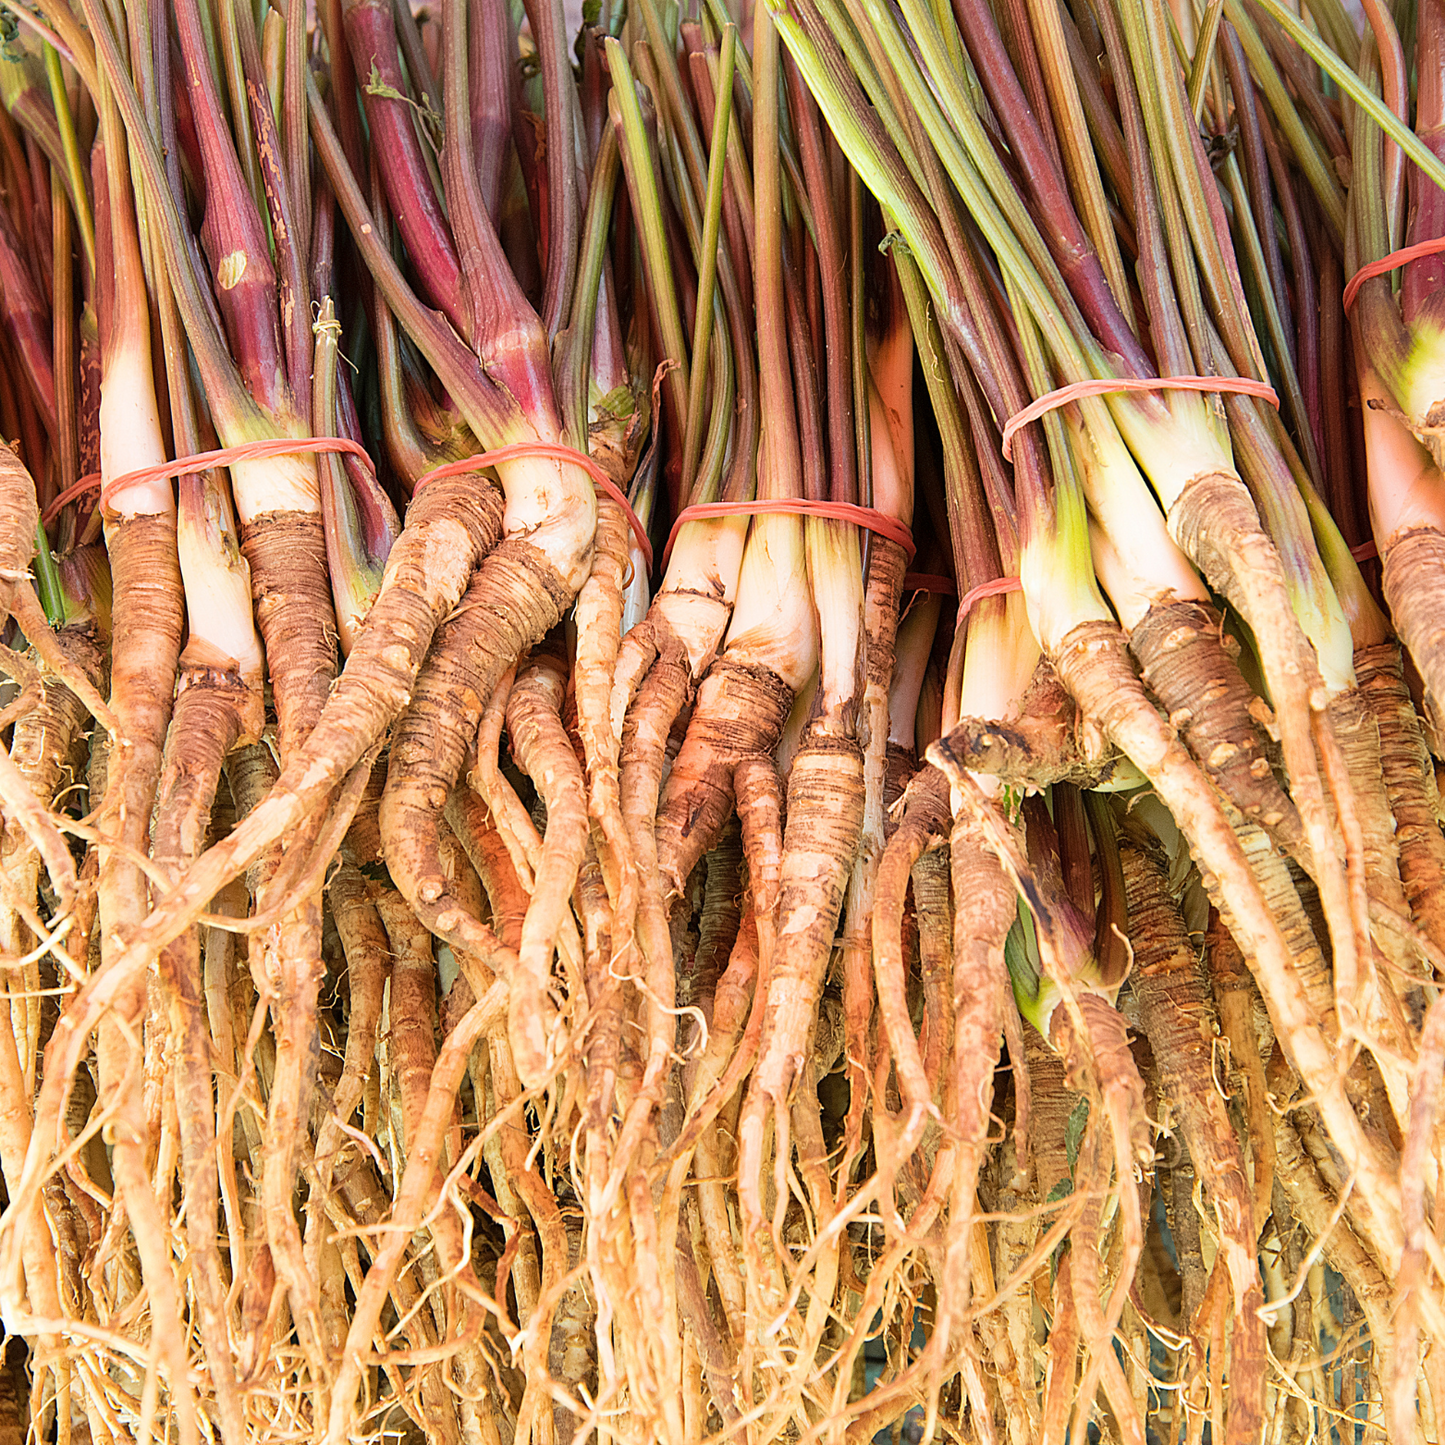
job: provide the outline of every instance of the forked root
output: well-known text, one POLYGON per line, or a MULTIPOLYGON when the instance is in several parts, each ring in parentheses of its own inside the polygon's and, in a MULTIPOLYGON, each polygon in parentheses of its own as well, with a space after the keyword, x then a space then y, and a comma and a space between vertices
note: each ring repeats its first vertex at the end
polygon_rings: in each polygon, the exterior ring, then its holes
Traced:
POLYGON ((1298 810, 1273 776, 1257 715, 1263 704, 1255 699, 1234 661, 1239 649, 1224 636, 1221 617, 1208 605, 1188 600, 1153 605, 1143 621, 1130 633, 1129 646, 1139 664, 1145 682, 1209 778, 1246 818, 1260 825, 1296 859, 1309 859, 1298 810))
POLYGON ((1209 785, 1174 734, 1147 699, 1125 653, 1122 637, 1114 623, 1088 622, 1073 629, 1055 649, 1055 665, 1086 716, 1128 754, 1153 785, 1183 831, 1231 929, 1246 950, 1278 1036, 1294 1066, 1316 1097, 1332 1137, 1355 1176, 1372 1244, 1393 1269, 1402 1247, 1399 1186, 1391 1163, 1364 1132, 1344 1088, 1334 1057, 1296 976, 1290 950, 1264 900, 1228 820, 1209 785))
POLYGON ((697 862, 715 841, 734 806, 733 770, 739 757, 773 753, 793 702, 792 690, 767 669, 746 667, 721 658, 716 660, 701 683, 687 735, 669 776, 657 810, 657 864, 669 893, 680 894, 697 862))
POLYGON ((1213 1075, 1217 1025, 1208 980, 1168 887, 1167 866, 1158 848, 1137 829, 1121 842, 1120 853, 1129 913, 1129 935, 1134 951, 1133 989, 1168 1100, 1178 1111, 1191 1157, 1218 1220, 1220 1247, 1234 1292, 1234 1331, 1230 1350, 1227 1441, 1237 1445, 1256 1439, 1263 1419, 1266 1347, 1260 1311, 1263 1300, 1251 1199, 1242 1151, 1213 1075))

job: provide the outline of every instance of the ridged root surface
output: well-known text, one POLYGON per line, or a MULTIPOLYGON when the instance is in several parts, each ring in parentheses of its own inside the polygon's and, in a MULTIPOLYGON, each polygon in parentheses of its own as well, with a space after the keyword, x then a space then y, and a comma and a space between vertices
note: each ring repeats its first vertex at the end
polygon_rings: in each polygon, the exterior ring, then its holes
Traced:
POLYGON ((1441 699, 1445 697, 1445 605, 1445 535, 1433 528, 1420 528, 1397 538, 1384 552, 1382 583, 1397 633, 1416 666, 1425 684, 1424 709, 1433 730, 1441 737, 1445 716, 1441 711, 1441 699))
POLYGON ((1297 859, 1309 856, 1297 809, 1273 776, 1260 728, 1254 715, 1255 699, 1226 644, 1218 614, 1208 605, 1191 601, 1176 601, 1153 606, 1131 634, 1129 644, 1147 685, 1210 779, 1246 818, 1261 825, 1297 859))
POLYGON ((658 865, 667 890, 680 895, 695 865, 714 842, 734 808, 733 772, 740 757, 773 754, 794 699, 791 690, 771 670, 734 663, 724 657, 716 660, 701 684, 685 739, 665 785, 658 808, 656 826, 658 865))
POLYGON ((1377 725, 1381 767, 1398 850, 1401 881, 1415 921, 1435 946, 1445 949, 1445 838, 1439 822, 1440 804, 1433 765, 1403 674, 1399 644, 1389 642, 1355 652, 1357 686, 1377 725))

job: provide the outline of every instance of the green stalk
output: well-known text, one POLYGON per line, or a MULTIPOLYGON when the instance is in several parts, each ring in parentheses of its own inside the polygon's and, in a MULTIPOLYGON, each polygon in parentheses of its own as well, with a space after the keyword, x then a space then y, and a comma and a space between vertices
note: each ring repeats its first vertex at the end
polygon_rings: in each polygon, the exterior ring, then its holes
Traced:
POLYGON ((37 522, 37 545, 33 565, 37 592, 48 622, 54 627, 62 626, 66 619, 66 608, 64 592, 43 522, 37 522))
POLYGON ((849 168, 849 220, 850 312, 852 323, 851 360, 858 498, 863 506, 873 505, 873 474, 871 450, 868 366, 866 344, 866 270, 863 252, 863 196, 861 179, 849 168))
MULTIPOLYGON (((570 444, 581 451, 587 450, 589 378, 601 274, 607 248, 620 157, 615 131, 608 126, 603 131, 590 186, 579 249, 577 281, 567 326, 565 360, 553 357, 558 399, 570 444)), ((564 340, 560 334, 554 347, 560 351, 564 340)))
POLYGON ((1202 114, 1204 91, 1212 61, 1225 0, 1209 0, 1192 59, 1187 90, 1189 109, 1197 124, 1202 114))
MULTIPOLYGON (((722 218, 728 136, 730 131, 737 31, 731 24, 723 31, 707 184, 694 331, 690 356, 695 359, 707 356, 713 324, 719 238, 722 218)), ((706 366, 695 364, 690 380, 683 453, 682 478, 683 494, 689 496, 700 443, 706 366)))
POLYGON ((664 352, 662 360, 670 365, 664 380, 677 418, 687 418, 690 386, 689 354, 668 255, 666 230, 652 166, 651 151, 637 98, 636 83, 623 46, 610 36, 604 41, 613 83, 608 106, 615 104, 621 127, 621 147, 638 237, 664 352))
POLYGON ((48 43, 43 45, 44 62, 62 145, 66 181, 79 229, 88 273, 93 277, 95 266, 95 238, 94 223, 85 182, 85 172, 58 52, 48 43))
MULTIPOLYGON (((1314 63, 1318 65, 1435 184, 1445 190, 1445 164, 1421 141, 1416 133, 1391 112, 1380 96, 1361 80, 1353 68, 1327 46, 1278 0, 1257 0, 1258 4, 1284 29, 1314 63)), ((1231 0, 1231 17, 1239 9, 1238 0, 1231 0)))

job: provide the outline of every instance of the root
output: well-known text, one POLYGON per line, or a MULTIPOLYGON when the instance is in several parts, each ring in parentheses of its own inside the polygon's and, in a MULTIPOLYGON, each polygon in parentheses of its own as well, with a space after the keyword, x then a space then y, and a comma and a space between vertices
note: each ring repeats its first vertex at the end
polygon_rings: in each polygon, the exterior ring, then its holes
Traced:
POLYGON ((1112 779, 1122 759, 1112 749, 1089 746, 1077 708, 1048 662, 1041 660, 1019 704, 1019 717, 1008 721, 964 718, 950 735, 950 744, 961 766, 969 771, 991 775, 1010 786, 1029 789, 1043 789, 1057 782, 1069 782, 1086 789, 1102 786, 1112 779))
MULTIPOLYGON (((931 837, 942 835, 949 828, 946 779, 937 769, 929 768, 917 775, 906 791, 903 820, 886 846, 879 868, 875 903, 871 921, 873 965, 877 981, 877 1006, 906 1107, 916 1116, 926 1111, 932 1102, 932 1092, 908 1011, 906 966, 903 948, 903 925, 911 872, 931 837)), ((969 902, 956 916, 958 928, 974 927, 973 896, 955 887, 955 896, 969 902)), ((1012 923, 1012 890, 1009 894, 1010 919, 1012 923)))
MULTIPOLYGON (((231 1351, 221 1257, 217 1242, 219 1184, 216 1166, 216 1114, 209 1031, 205 1011, 198 930, 192 929, 168 945, 161 955, 161 977, 169 997, 172 1061, 170 1071, 181 1147, 187 1233, 199 1327, 224 1440, 237 1443, 244 1439, 244 1413, 231 1351)), ((154 859, 173 873, 181 870, 203 849, 224 757, 243 735, 258 736, 264 719, 260 695, 232 676, 191 672, 186 675, 173 714, 152 841, 154 859)))
MULTIPOLYGON (((490 969, 508 974, 516 965, 491 934, 458 902, 440 857, 439 840, 440 816, 460 771, 475 719, 503 673, 556 624, 569 598, 564 582, 527 543, 508 540, 495 547, 478 570, 459 609, 443 628, 417 684, 411 704, 396 728, 380 820, 383 848, 393 880, 419 918, 456 951, 459 962, 479 956, 490 969)), ((538 1041, 529 1033, 521 1058, 528 1069, 543 1067, 544 1054, 534 1059, 529 1049, 538 1041)), ((471 986, 479 997, 487 986, 479 977, 471 986)), ((528 994, 525 1004, 534 1010, 538 1001, 528 994)))
POLYGON ((852 741, 813 734, 795 758, 788 785, 788 811, 783 850, 776 947, 768 979, 759 1055, 739 1121, 739 1196, 747 1233, 754 1235, 765 1223, 762 1192, 766 1133, 770 1122, 776 1127, 776 1185, 780 1212, 787 1198, 788 1116, 791 1096, 809 1052, 808 1045, 862 819, 863 801, 862 754, 852 741))
MULTIPOLYGON (((1436 1145, 1441 1099, 1440 1079, 1445 1070, 1445 1000, 1437 999, 1430 1007, 1421 1037, 1417 1072, 1411 1095, 1411 1106, 1401 1164, 1403 1218, 1406 1240, 1394 1296, 1396 1339, 1389 1365, 1390 1382, 1385 1403, 1395 1439, 1408 1440, 1417 1430, 1417 1403, 1418 1357, 1421 1316, 1419 1295, 1432 1287, 1429 1257, 1436 1242, 1427 1213, 1427 1183, 1432 1173, 1432 1153, 1436 1145)), ((1431 1351, 1440 1347, 1432 1340, 1431 1351)))
POLYGON ((1302 825, 1294 803, 1274 779, 1256 714, 1261 707, 1241 675, 1235 660, 1239 649, 1223 633, 1221 620, 1212 607, 1188 600, 1156 604, 1130 635, 1129 644, 1148 686, 1208 777, 1246 818, 1262 827, 1297 860, 1309 858, 1302 825))
POLYGON ((1249 957, 1277 1034, 1293 1064, 1320 1104, 1332 1139, 1357 1177, 1357 1190, 1367 1211, 1372 1241, 1393 1269, 1401 1247, 1399 1190, 1392 1165, 1365 1134, 1345 1092, 1333 1056, 1295 974, 1289 948, 1257 887, 1231 827, 1208 785, 1171 730, 1146 699, 1123 650, 1122 638, 1113 624, 1099 622, 1077 626, 1057 649, 1056 667, 1085 715, 1124 749, 1152 783, 1190 843, 1193 854, 1220 897, 1230 930, 1250 949, 1249 957))
POLYGON ((1134 951, 1133 990, 1167 1098, 1178 1111, 1191 1159, 1202 1178, 1219 1224, 1220 1246, 1234 1291, 1234 1329, 1229 1368, 1228 1440, 1238 1445, 1256 1439, 1263 1420, 1266 1347, 1260 1314, 1264 1298, 1256 1258, 1256 1232, 1243 1156, 1221 1096, 1214 1087, 1213 1058, 1217 1027, 1207 977, 1168 889, 1167 868, 1156 846, 1132 835, 1119 846, 1129 912, 1129 935, 1134 951))
MULTIPOLYGON (((33 704, 16 721, 9 751, 10 760, 35 797, 50 808, 85 726, 86 710, 70 688, 56 677, 43 679, 33 704)), ((35 900, 41 858, 22 830, 7 819, 0 843, 0 950, 13 954, 27 952, 26 937, 18 909, 31 906, 35 900)), ((105 674, 105 657, 99 640, 90 627, 65 628, 55 639, 94 686, 99 686, 105 674)), ((38 977, 28 985, 38 986, 38 977)))
POLYGON ((793 702, 792 690, 767 669, 747 667, 719 658, 701 683, 687 735, 670 774, 657 809, 657 864, 669 895, 680 896, 697 862, 712 846, 734 806, 733 772, 739 758, 752 754, 769 756, 775 749, 793 702))
MULTIPOLYGON (((325 1238, 327 1209, 345 1135, 343 1131, 361 1100, 373 1062, 390 957, 389 941, 378 913, 367 896, 365 882, 354 866, 344 864, 332 878, 327 891, 346 960, 350 1003, 342 1071, 317 1131, 315 1154, 316 1183, 308 1199, 306 1231, 303 1246, 308 1267, 316 1279, 327 1278, 340 1263, 336 1242, 325 1238)), ((322 1322, 328 1351, 339 1351, 345 1332, 345 1309, 321 1291, 322 1322)))
POLYGON ((1445 587, 1445 535, 1430 526, 1409 531, 1397 537, 1384 552, 1382 585, 1397 633, 1425 682, 1423 705, 1427 720, 1437 736, 1444 736, 1445 714, 1439 709, 1445 694, 1445 614, 1439 606, 1438 596, 1445 587))
POLYGON ((532 898, 525 917, 509 1006, 509 1037, 517 1073, 527 1087, 540 1087, 554 1070, 553 1060, 560 1051, 554 1008, 550 1000, 553 956, 562 926, 571 922, 569 903, 588 842, 588 811, 581 766, 560 720, 567 681, 564 660, 539 650, 518 674, 508 702, 507 719, 514 758, 534 782, 547 808, 547 825, 533 879, 532 898))
POLYGON ((600 496, 591 574, 578 595, 575 612, 577 637, 574 677, 578 733, 581 740, 589 784, 587 808, 601 835, 599 856, 615 913, 614 927, 619 951, 626 947, 636 907, 636 871, 621 809, 619 763, 620 729, 614 729, 611 708, 612 681, 620 644, 624 578, 628 562, 630 531, 623 513, 614 501, 600 496))
POLYGON ((1416 924, 1437 947, 1445 940, 1445 838, 1439 823, 1440 808, 1433 765, 1403 675, 1399 644, 1389 642, 1355 651, 1355 663, 1359 692, 1377 724, 1381 765, 1399 859, 1399 875, 1416 924))
POLYGON ((953 1024, 952 1124, 957 1140, 943 1267, 936 1278, 938 1321, 936 1327, 946 1340, 969 1327, 964 1321, 975 1286, 972 1260, 978 1182, 988 1143, 991 1103, 1002 1034, 1004 997, 1010 988, 1003 944, 1017 916, 1016 893, 994 854, 980 840, 970 818, 958 820, 952 830, 949 855, 955 901, 952 996, 953 1024))
MULTIPOLYGON (((1339 749, 1324 709, 1325 693, 1315 658, 1291 608, 1277 551, 1263 530, 1251 496, 1237 476, 1214 474, 1193 479, 1170 510, 1168 529, 1216 590, 1234 605, 1251 628, 1274 704, 1291 795, 1300 814, 1331 938, 1335 971, 1345 979, 1358 978, 1362 955, 1369 956, 1368 918, 1361 917, 1345 874, 1339 836, 1353 821, 1354 806, 1339 749), (1321 758, 1335 792, 1334 803, 1340 827, 1333 827, 1322 779, 1321 758)), ((1356 893, 1364 880, 1354 879, 1356 893)))
MULTIPOLYGON (((151 955, 192 922, 221 888, 323 803, 373 745, 406 703, 437 626, 457 601, 477 561, 500 531, 502 500, 498 490, 471 477, 441 479, 424 490, 412 508, 411 522, 392 548, 382 589, 362 628, 345 669, 305 745, 288 760, 271 794, 225 839, 203 855, 135 933, 112 963, 128 979, 135 977, 151 955)), ((148 577, 115 578, 116 593, 133 588, 139 601, 157 594, 154 568, 148 577)), ((133 528, 167 524, 164 518, 139 517, 123 525, 133 528)), ((118 623, 113 655, 122 654, 118 623)), ((170 520, 171 548, 174 553, 174 521, 170 520)), ((523 596, 535 590, 527 578, 523 596)))
POLYGON ((325 1436, 327 1445, 346 1445, 351 1436, 361 1372, 370 1359, 380 1317, 415 1231, 433 1199, 443 1140, 451 1124, 456 1098, 474 1044, 501 1021, 505 1008, 505 987, 499 983, 469 1009, 447 1038, 437 1056, 421 1118, 411 1144, 389 1224, 359 1290, 332 1392, 325 1436))

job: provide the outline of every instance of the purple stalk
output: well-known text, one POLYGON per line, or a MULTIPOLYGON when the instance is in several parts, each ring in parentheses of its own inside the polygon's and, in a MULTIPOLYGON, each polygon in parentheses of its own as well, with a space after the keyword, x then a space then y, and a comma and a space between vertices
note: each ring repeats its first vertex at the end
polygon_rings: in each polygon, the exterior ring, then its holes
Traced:
POLYGON ((390 209, 425 296, 464 335, 467 328, 460 297, 460 267, 444 213, 431 182, 409 102, 377 92, 384 88, 401 97, 406 94, 391 3, 386 0, 343 0, 343 23, 362 94, 373 154, 379 161, 390 209))

